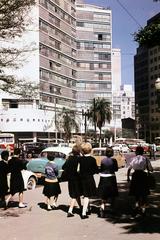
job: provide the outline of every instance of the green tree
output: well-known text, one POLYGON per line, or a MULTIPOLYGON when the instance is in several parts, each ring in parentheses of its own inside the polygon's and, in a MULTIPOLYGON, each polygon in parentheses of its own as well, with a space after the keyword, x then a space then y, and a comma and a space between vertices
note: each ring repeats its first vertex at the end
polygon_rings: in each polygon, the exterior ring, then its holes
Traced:
POLYGON ((157 45, 160 45, 160 18, 159 18, 152 23, 148 25, 143 28, 139 29, 138 32, 136 32, 133 34, 134 38, 135 41, 138 42, 139 46, 153 47, 157 45))
POLYGON ((26 30, 27 26, 29 26, 31 22, 27 17, 30 11, 32 6, 36 4, 36 0, 1 0, 0 3, 0 42, 2 43, 0 49, 0 89, 7 92, 11 93, 15 93, 24 97, 29 96, 34 93, 37 88, 32 82, 28 82, 23 79, 19 80, 12 74, 7 74, 5 69, 12 69, 13 73, 15 69, 19 68, 24 60, 24 53, 31 51, 35 49, 31 43, 31 46, 26 46, 22 48, 16 47, 13 43, 16 39, 21 37, 26 30))
POLYGON ((101 144, 102 128, 105 124, 106 122, 110 122, 111 118, 111 113, 110 102, 109 102, 104 98, 96 98, 98 99, 93 99, 92 103, 89 110, 89 118, 92 123, 93 123, 99 128, 100 132, 100 136, 99 141, 100 139, 100 146, 101 144))
POLYGON ((74 129, 76 133, 77 132, 79 131, 79 126, 76 120, 75 119, 76 114, 75 111, 69 109, 63 108, 62 107, 62 111, 58 113, 58 114, 56 118, 56 126, 58 130, 59 131, 63 130, 64 131, 66 140, 69 141, 71 137, 72 133, 72 132, 74 129))

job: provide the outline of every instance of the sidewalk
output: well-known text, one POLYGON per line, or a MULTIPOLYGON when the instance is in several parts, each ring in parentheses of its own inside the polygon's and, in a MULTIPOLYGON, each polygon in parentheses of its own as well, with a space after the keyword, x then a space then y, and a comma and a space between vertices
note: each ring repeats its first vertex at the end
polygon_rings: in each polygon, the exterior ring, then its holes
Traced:
MULTIPOLYGON (((46 240, 104 240, 108 239, 117 240, 142 240, 159 240, 160 232, 160 163, 160 159, 152 162, 155 171, 154 173, 156 177, 158 185, 155 191, 153 191, 149 199, 149 207, 147 210, 147 216, 131 220, 131 207, 133 200, 128 195, 128 185, 126 179, 127 168, 120 169, 116 174, 118 183, 119 195, 116 201, 115 211, 111 212, 108 206, 105 218, 99 218, 97 213, 98 213, 100 203, 99 199, 91 199, 92 213, 88 219, 82 220, 79 215, 77 210, 73 218, 67 218, 67 213, 69 201, 67 182, 61 183, 61 187, 62 193, 59 197, 58 201, 59 209, 48 212, 41 207, 45 200, 42 194, 42 186, 38 186, 35 190, 25 192, 24 197, 29 206, 25 209, 11 208, 6 210, 0 209, 0 218, 1 240, 46 240)), ((98 185, 99 175, 95 176, 98 185)), ((15 200, 18 198, 15 195, 15 200)))

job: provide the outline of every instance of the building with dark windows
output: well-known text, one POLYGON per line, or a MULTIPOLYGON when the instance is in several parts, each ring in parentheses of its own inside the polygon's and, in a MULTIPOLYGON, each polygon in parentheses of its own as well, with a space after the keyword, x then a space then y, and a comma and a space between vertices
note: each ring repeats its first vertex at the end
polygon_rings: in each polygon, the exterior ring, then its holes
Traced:
MULTIPOLYGON (((136 130, 139 138, 145 139, 148 142, 153 142, 155 137, 160 136, 160 114, 158 110, 157 97, 157 92, 155 88, 155 82, 160 76, 160 41, 152 41, 152 44, 147 45, 143 44, 137 48, 137 52, 134 58, 134 62, 135 84, 135 104, 136 126, 136 130)), ((149 26, 157 21, 160 22, 160 13, 159 13, 147 21, 147 26, 149 26)), ((159 38, 160 40, 160 35, 159 38)))

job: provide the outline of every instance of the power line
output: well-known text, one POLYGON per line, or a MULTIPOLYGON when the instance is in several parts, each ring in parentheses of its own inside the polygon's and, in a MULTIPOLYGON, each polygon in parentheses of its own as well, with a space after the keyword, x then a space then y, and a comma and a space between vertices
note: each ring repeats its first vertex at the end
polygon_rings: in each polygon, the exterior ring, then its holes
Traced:
POLYGON ((119 0, 116 0, 117 2, 125 11, 132 19, 141 29, 142 27, 141 25, 136 19, 127 9, 119 0))

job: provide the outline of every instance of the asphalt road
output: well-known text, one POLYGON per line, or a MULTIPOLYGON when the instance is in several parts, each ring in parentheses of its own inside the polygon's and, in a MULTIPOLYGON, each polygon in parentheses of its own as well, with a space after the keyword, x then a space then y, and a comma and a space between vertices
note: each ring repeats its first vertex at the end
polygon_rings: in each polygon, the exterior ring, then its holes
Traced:
MULTIPOLYGON (((157 188, 152 193, 149 198, 149 205, 146 217, 140 217, 135 219, 131 219, 131 208, 133 201, 128 195, 128 185, 126 181, 126 176, 127 168, 118 169, 117 177, 119 192, 119 196, 116 201, 115 208, 115 212, 111 212, 109 205, 108 207, 105 218, 98 218, 98 212, 100 201, 96 198, 91 200, 92 212, 88 219, 82 220, 79 215, 78 209, 76 209, 75 217, 67 218, 67 214, 69 199, 67 187, 67 183, 61 183, 61 187, 62 193, 59 197, 58 202, 59 206, 58 209, 49 212, 44 209, 44 197, 42 194, 42 186, 37 187, 35 190, 25 192, 24 197, 29 206, 25 209, 21 209, 17 208, 17 202, 11 204, 10 208, 6 210, 0 209, 0 240, 69 240, 80 240, 84 239, 91 240, 105 240, 109 239, 114 240, 152 240, 150 239, 158 240, 160 237, 160 160, 152 161, 155 172, 154 173, 157 180, 157 188)), ((95 178, 98 185, 99 176, 97 174, 95 178)), ((13 200, 17 201, 17 196, 15 196, 13 200)))

